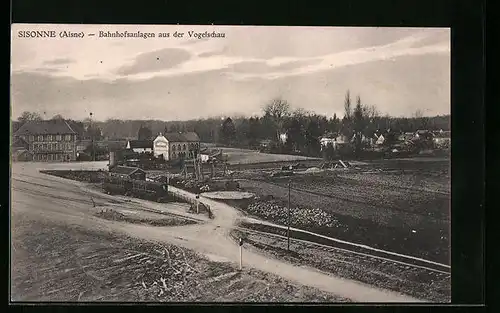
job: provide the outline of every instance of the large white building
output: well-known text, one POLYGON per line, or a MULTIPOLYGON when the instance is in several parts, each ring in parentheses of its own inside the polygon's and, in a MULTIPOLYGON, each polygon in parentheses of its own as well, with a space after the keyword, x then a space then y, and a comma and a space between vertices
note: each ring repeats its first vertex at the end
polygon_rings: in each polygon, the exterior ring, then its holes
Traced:
POLYGON ((174 160, 183 157, 187 159, 194 157, 196 151, 198 154, 200 151, 200 140, 197 134, 193 132, 187 132, 185 133, 172 133, 160 134, 154 139, 153 144, 153 152, 156 157, 163 155, 164 160, 174 160))

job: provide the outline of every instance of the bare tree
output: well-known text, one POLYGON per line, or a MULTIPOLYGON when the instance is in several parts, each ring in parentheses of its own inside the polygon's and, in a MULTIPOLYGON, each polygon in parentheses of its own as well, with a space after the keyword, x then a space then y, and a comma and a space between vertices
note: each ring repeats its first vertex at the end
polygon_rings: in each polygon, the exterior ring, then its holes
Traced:
POLYGON ((281 98, 275 98, 263 108, 265 116, 270 117, 274 124, 276 128, 276 134, 279 140, 280 133, 283 129, 285 119, 291 115, 291 108, 288 102, 281 98))
POLYGON ((18 119, 19 122, 23 123, 29 121, 41 121, 42 119, 42 118, 39 113, 26 111, 21 114, 21 115, 18 119))
POLYGON ((62 120, 65 118, 60 114, 56 114, 56 115, 52 117, 52 120, 62 120))
POLYGON ((311 115, 311 112, 303 108, 298 108, 293 111, 293 116, 296 117, 303 117, 311 115))
POLYGON ((290 107, 289 103, 281 98, 275 98, 269 103, 265 106, 263 110, 265 114, 270 116, 277 121, 281 120, 285 117, 290 116, 290 107))

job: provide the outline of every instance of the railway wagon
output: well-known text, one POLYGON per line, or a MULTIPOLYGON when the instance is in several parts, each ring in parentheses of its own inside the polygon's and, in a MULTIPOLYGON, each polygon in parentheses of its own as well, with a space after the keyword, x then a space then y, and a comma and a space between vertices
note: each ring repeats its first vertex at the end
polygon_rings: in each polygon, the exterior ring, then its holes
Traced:
POLYGON ((110 194, 119 194, 160 202, 166 202, 169 198, 168 189, 167 185, 161 183, 118 177, 108 176, 103 179, 103 190, 110 194))

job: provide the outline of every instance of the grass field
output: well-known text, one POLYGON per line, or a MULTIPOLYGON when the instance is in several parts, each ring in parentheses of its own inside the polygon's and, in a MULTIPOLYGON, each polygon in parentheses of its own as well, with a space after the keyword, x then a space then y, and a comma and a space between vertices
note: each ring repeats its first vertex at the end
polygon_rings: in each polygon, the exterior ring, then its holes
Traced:
POLYGON ((317 158, 312 158, 308 157, 291 155, 277 154, 261 153, 257 151, 244 149, 232 148, 222 148, 223 154, 227 155, 227 160, 230 165, 245 164, 265 163, 272 162, 281 162, 303 160, 314 160, 317 158))

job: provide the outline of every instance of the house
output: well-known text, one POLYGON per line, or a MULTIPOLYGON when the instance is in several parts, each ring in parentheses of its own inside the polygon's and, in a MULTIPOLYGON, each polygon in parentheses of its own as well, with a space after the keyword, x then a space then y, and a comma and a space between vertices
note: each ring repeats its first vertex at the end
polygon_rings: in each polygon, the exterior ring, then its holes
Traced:
MULTIPOLYGON (((385 141, 385 137, 381 134, 380 136, 376 137, 377 138, 375 142, 375 145, 383 145, 385 141)), ((375 136, 377 136, 376 133, 375 136)))
POLYGON ((161 155, 163 159, 168 160, 169 158, 169 143, 167 139, 160 132, 159 136, 156 137, 153 142, 153 152, 155 157, 160 157, 161 155))
POLYGON ((287 133, 280 133, 278 137, 279 141, 281 144, 285 144, 287 141, 288 137, 287 133))
POLYGON ((87 148, 89 146, 92 144, 92 141, 87 139, 84 140, 81 140, 77 141, 76 146, 76 148, 77 156, 79 152, 80 153, 84 152, 87 148))
POLYGON ((16 138, 15 137, 11 145, 11 149, 12 151, 25 150, 29 150, 29 143, 24 140, 23 138, 19 137, 16 138))
POLYGON ((19 138, 14 138, 13 143, 12 141, 11 148, 12 160, 15 161, 32 161, 33 156, 31 152, 29 152, 29 145, 24 139, 17 137, 19 138))
POLYGON ((330 144, 332 145, 335 150, 337 147, 337 141, 338 135, 334 133, 327 133, 319 138, 319 141, 322 149, 326 147, 330 144))
POLYGON ((126 149, 132 150, 135 152, 140 153, 149 152, 153 152, 153 141, 149 140, 129 140, 127 143, 126 149))
POLYGON ((449 146, 451 142, 451 132, 449 131, 445 131, 441 130, 438 132, 434 133, 433 140, 435 145, 440 146, 449 146))
POLYGON ((14 142, 18 142, 17 140, 22 139, 28 146, 28 150, 33 157, 33 161, 65 161, 76 160, 76 144, 78 135, 66 120, 60 119, 55 120, 29 121, 24 123, 13 135, 14 142))
POLYGON ((431 132, 427 130, 417 130, 415 133, 414 138, 412 139, 423 140, 433 140, 434 134, 431 132))
POLYGON ((199 154, 200 150, 200 140, 198 136, 195 132, 170 132, 163 135, 161 134, 153 141, 154 145, 153 147, 155 151, 152 152, 157 156, 162 155, 165 160, 173 160, 181 158, 192 158, 199 154))
POLYGON ((17 151, 12 151, 12 160, 15 162, 20 162, 33 161, 33 153, 27 150, 15 150, 17 151))
POLYGON ((273 142, 272 141, 272 140, 267 139, 265 140, 261 140, 259 143, 260 150, 261 149, 266 149, 271 147, 273 142))
POLYGON ((146 173, 145 171, 141 169, 136 167, 118 166, 113 166, 115 167, 110 168, 109 173, 110 176, 115 177, 132 179, 141 180, 146 180, 146 173))

